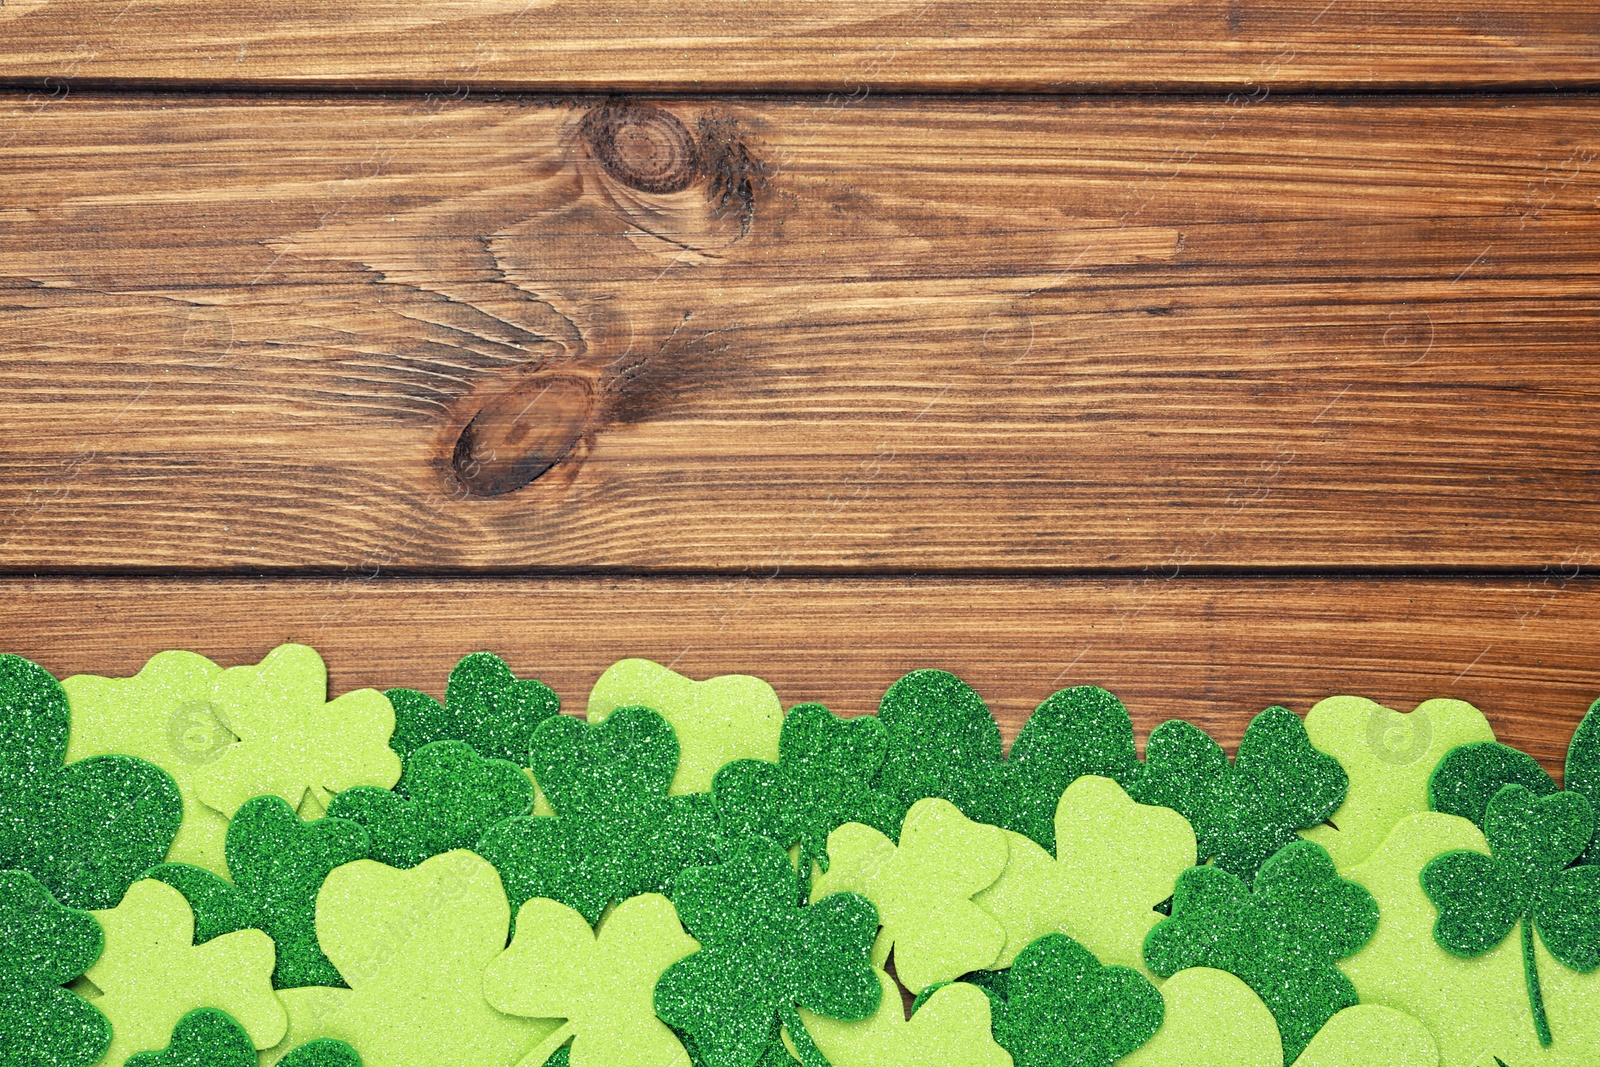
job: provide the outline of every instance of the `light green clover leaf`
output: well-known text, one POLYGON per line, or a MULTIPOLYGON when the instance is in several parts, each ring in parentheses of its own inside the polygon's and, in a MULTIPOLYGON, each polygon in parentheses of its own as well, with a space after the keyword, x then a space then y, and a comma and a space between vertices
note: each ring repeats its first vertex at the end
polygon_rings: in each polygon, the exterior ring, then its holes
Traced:
POLYGON ((1012 1057, 993 1040, 990 999, 975 985, 959 982, 942 985, 927 997, 910 1020, 906 1020, 900 994, 892 979, 882 970, 876 972, 883 992, 878 1011, 866 1020, 847 1022, 828 1018, 801 1008, 800 1015, 815 1044, 833 1067, 1012 1067, 1012 1057))
POLYGON ((1433 1037, 1419 1021, 1403 1012, 1378 1005, 1359 1004, 1340 1011, 1321 1028, 1295 1063, 1293 1067, 1439 1067, 1439 1050, 1433 1037))
POLYGON ((1226 971, 1205 967, 1192 967, 1176 972, 1159 988, 1166 1007, 1161 1025, 1151 1040, 1118 1061, 1118 1067, 1283 1067, 1281 1040, 1277 1024, 1269 1009, 1246 983, 1226 971))

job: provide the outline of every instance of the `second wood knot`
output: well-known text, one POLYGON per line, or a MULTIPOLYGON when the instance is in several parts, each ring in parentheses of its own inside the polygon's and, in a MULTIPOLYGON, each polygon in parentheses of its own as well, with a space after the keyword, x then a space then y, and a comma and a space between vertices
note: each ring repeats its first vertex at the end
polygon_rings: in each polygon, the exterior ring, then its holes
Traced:
POLYGON ((652 194, 676 193, 688 187, 700 174, 700 153, 696 137, 681 121, 669 112, 658 108, 627 105, 609 105, 590 112, 583 120, 582 131, 597 162, 615 179, 635 189, 652 194))

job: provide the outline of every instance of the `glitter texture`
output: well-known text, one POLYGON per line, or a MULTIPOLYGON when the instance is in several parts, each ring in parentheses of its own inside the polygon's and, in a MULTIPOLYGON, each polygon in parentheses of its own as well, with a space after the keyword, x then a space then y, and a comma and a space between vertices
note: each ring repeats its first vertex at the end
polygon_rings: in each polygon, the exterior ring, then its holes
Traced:
POLYGON ((1015 958, 1004 1005, 995 1012, 994 1025, 996 1039, 1012 1056, 1016 1067, 1105 1067, 1147 1042, 1160 1028, 1164 1011, 1161 995, 1144 976, 1126 967, 1102 965, 1089 951, 1064 934, 1049 934, 1032 942, 1015 958))
POLYGON ((438 741, 419 748, 408 757, 401 779, 393 791, 360 786, 338 794, 329 806, 327 815, 354 821, 366 828, 371 840, 370 858, 396 868, 411 869, 431 857, 458 848, 472 848, 489 829, 504 819, 530 814, 534 801, 534 786, 520 766, 505 760, 483 758, 469 744, 459 741, 438 741))
POLYGON ((1458 746, 1447 753, 1432 772, 1429 782, 1429 800, 1431 809, 1469 819, 1482 830, 1489 801, 1506 785, 1519 784, 1538 796, 1549 795, 1557 791, 1556 783, 1533 758, 1499 742, 1485 741, 1458 746))
POLYGON ((368 835, 360 825, 344 819, 326 818, 304 823, 278 796, 255 797, 238 810, 228 828, 226 852, 233 885, 198 867, 164 863, 148 875, 183 892, 196 914, 196 945, 238 929, 257 928, 272 936, 276 946, 275 989, 315 985, 343 987, 342 979, 319 947, 314 926, 317 894, 331 870, 368 855, 368 835))
MULTIPOLYGON (((1566 790, 1583 795, 1600 814, 1600 709, 1599 699, 1590 708, 1576 730, 1569 746, 1565 767, 1564 786, 1566 790)), ((1593 842, 1600 839, 1600 825, 1597 825, 1596 838, 1592 842, 1584 861, 1590 863, 1600 862, 1593 842)))
POLYGON ((91 909, 112 907, 143 871, 164 859, 181 821, 182 805, 178 788, 169 775, 145 760, 119 755, 98 756, 63 766, 69 731, 69 706, 66 694, 54 677, 37 665, 14 655, 0 655, 0 867, 27 870, 58 900, 69 907, 91 909))
POLYGON ((1195 830, 1201 862, 1208 859, 1249 885, 1259 868, 1280 849, 1299 840, 1296 831, 1323 823, 1343 802, 1348 788, 1347 774, 1336 759, 1313 748, 1303 723, 1292 711, 1272 706, 1254 717, 1240 743, 1236 760, 1231 765, 1220 746, 1199 728, 1180 720, 1170 720, 1155 729, 1147 742, 1145 771, 1128 792, 1140 803, 1168 806, 1186 817, 1195 830))
POLYGON ((318 1039, 297 1047, 279 1062, 279 1067, 362 1067, 362 1059, 353 1047, 338 1039, 318 1039))
POLYGON ((209 1008, 201 1008, 184 1015, 173 1031, 171 1043, 165 1050, 138 1053, 126 1060, 126 1067, 254 1067, 257 1062, 256 1050, 250 1036, 237 1022, 224 1012, 209 1008))
POLYGON ((386 694, 395 708, 396 726, 389 745, 405 760, 422 747, 446 739, 470 744, 482 756, 526 766, 533 733, 542 722, 559 712, 559 696, 536 679, 518 679, 500 657, 488 652, 477 652, 460 659, 449 676, 444 704, 425 693, 403 688, 389 689, 386 694))
POLYGON ((26 1064, 30 1067, 85 1067, 101 1059, 111 1040, 111 1027, 105 1016, 76 993, 60 987, 84 972, 102 952, 103 934, 93 915, 61 906, 35 878, 21 870, 0 871, 0 1062, 26 1064))
POLYGON ((1261 867, 1251 890, 1232 872, 1213 866, 1189 868, 1178 880, 1171 916, 1152 929, 1145 942, 1146 962, 1153 972, 1165 978, 1187 967, 1210 967, 1230 972, 1250 986, 1274 1015, 1282 1036, 1285 1064, 1292 1063, 1322 1025, 1338 1011, 1357 1003, 1355 988, 1334 963, 1356 952, 1371 938, 1378 925, 1378 908, 1371 894, 1359 884, 1341 879, 1324 848, 1303 840, 1280 850, 1261 867))

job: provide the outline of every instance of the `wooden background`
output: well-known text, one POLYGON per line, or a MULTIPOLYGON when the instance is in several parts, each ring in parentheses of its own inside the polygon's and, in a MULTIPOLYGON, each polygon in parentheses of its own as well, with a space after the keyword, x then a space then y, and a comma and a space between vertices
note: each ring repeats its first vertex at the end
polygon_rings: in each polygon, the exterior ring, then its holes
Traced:
POLYGON ((1234 743, 1255 710, 1352 691, 1405 710, 1434 695, 1478 703, 1503 737, 1558 770, 1571 729, 1600 690, 1600 540, 1600 14, 1591 1, 1132 0, 751 4, 737 0, 451 0, 217 4, 192 0, 2 0, 0 41, 0 645, 62 673, 131 673, 155 650, 183 646, 237 664, 292 638, 323 650, 336 687, 407 685, 438 693, 457 655, 486 647, 553 685, 573 711, 611 660, 644 654, 698 677, 738 670, 768 677, 783 696, 863 713, 899 673, 924 665, 957 670, 989 699, 1009 735, 1053 689, 1092 681, 1122 694, 1142 731, 1181 715, 1234 743))

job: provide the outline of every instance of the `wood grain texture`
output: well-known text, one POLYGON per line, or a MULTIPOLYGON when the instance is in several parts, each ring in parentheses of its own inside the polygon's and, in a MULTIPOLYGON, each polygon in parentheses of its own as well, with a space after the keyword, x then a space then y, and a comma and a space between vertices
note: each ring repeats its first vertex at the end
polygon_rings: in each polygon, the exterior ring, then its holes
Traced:
POLYGON ((109 98, 8 104, 0 116, 0 375, 0 568, 415 569, 625 568, 733 571, 1260 567, 1531 568, 1589 564, 1600 519, 1600 355, 1593 338, 1600 293, 1600 107, 1590 97, 1510 101, 902 101, 835 108, 823 99, 601 103, 109 98))
POLYGON ((1077 0, 1069 4, 1027 0, 815 0, 794 4, 753 4, 740 0, 444 0, 424 5, 387 0, 300 0, 289 6, 256 0, 222 5, 206 0, 6 0, 0 7, 0 70, 12 83, 81 80, 175 84, 397 86, 439 90, 818 90, 848 97, 884 89, 961 90, 1412 88, 1593 86, 1600 82, 1600 27, 1591 0, 1384 0, 1077 0))
POLYGON ((78 580, 0 580, 0 650, 28 656, 56 673, 132 674, 156 651, 181 646, 228 665, 255 661, 282 640, 309 642, 327 658, 333 690, 403 685, 438 694, 459 655, 486 648, 557 689, 567 710, 581 713, 594 680, 609 663, 628 656, 652 657, 696 678, 731 672, 754 673, 773 682, 785 704, 818 699, 843 715, 872 711, 891 681, 913 668, 938 667, 956 672, 982 693, 1010 741, 1037 703, 1068 684, 1100 684, 1129 705, 1140 740, 1161 720, 1186 717, 1233 746, 1253 714, 1276 702, 1304 714, 1315 701, 1338 692, 1364 695, 1404 711, 1435 695, 1468 700, 1486 712, 1500 738, 1533 754, 1558 776, 1570 734, 1600 689, 1600 583, 1555 571, 1534 580, 1040 581, 668 579, 78 580))

